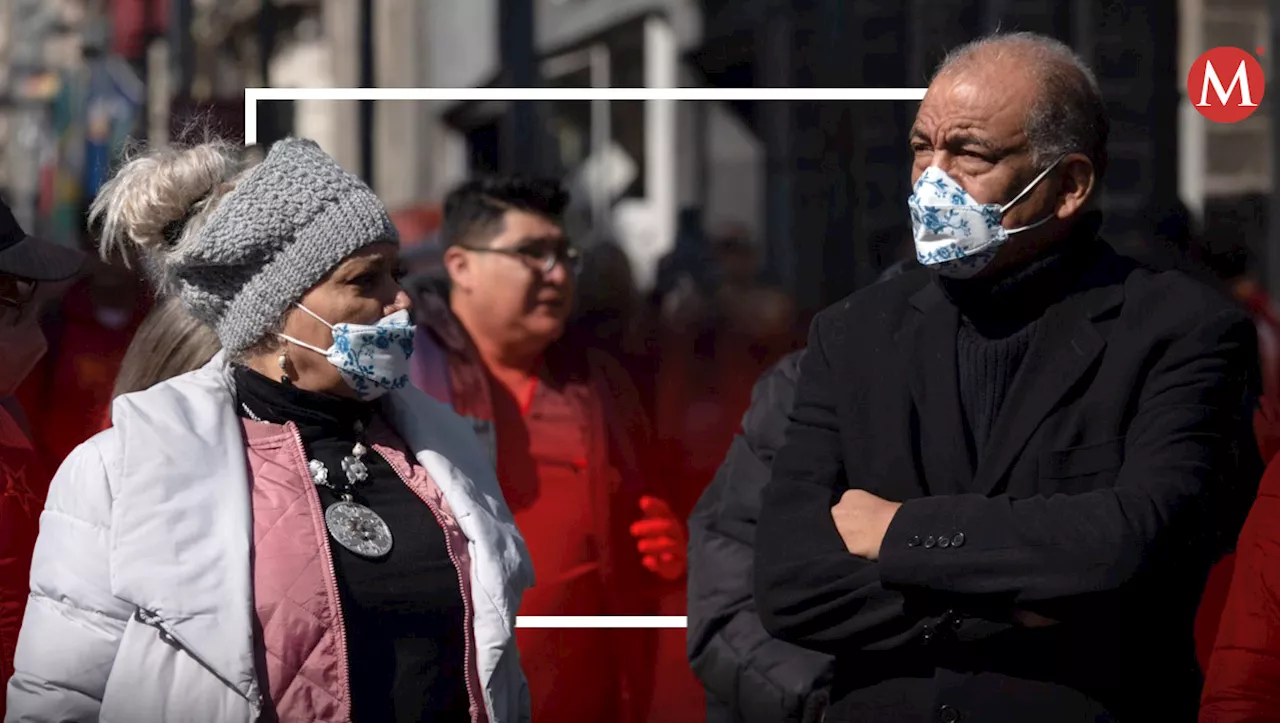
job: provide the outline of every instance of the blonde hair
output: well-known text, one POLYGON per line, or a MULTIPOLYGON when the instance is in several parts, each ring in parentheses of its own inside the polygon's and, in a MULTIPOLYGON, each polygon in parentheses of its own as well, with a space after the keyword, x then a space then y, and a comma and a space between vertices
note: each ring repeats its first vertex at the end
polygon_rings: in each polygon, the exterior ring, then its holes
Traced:
POLYGON ((99 191, 89 210, 90 228, 100 224, 100 253, 105 261, 116 255, 127 266, 141 258, 161 292, 172 291, 172 282, 165 270, 167 257, 196 243, 201 228, 222 197, 234 189, 246 170, 260 161, 237 144, 216 138, 208 138, 193 145, 169 145, 145 151, 139 146, 132 150, 127 161, 99 191))
POLYGON ((116 380, 113 397, 144 390, 173 377, 199 368, 208 362, 221 348, 218 338, 212 329, 188 314, 176 297, 166 297, 155 306, 140 325, 125 354, 116 380))

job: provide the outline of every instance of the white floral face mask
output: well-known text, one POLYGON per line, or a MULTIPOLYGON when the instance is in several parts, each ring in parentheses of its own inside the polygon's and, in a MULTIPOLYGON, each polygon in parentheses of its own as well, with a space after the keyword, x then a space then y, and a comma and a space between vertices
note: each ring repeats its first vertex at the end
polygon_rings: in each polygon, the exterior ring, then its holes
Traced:
POLYGON ((940 274, 960 278, 973 276, 988 265, 1011 235, 1035 228, 1051 220, 1053 213, 1030 225, 1012 229, 1005 229, 1001 222, 1005 212, 1028 195, 1061 160, 1061 156, 1046 168, 1007 204, 981 204, 968 194, 961 185, 936 166, 929 167, 916 182, 909 204, 917 259, 921 264, 936 267, 940 274))
POLYGON ((410 382, 408 361, 413 352, 415 327, 407 310, 402 310, 383 318, 375 325, 345 323, 331 324, 300 304, 296 306, 331 329, 334 343, 326 351, 283 334, 279 336, 297 345, 325 356, 336 368, 362 401, 374 400, 389 391, 406 387, 410 382))

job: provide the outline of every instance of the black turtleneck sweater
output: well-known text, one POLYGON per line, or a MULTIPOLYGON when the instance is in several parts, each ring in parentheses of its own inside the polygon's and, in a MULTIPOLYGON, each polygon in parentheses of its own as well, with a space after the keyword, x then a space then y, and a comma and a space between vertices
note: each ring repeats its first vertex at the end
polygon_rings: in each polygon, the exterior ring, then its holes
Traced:
POLYGON ((961 319, 956 340, 958 383, 971 457, 975 464, 983 458, 991 431, 1021 365, 1037 335, 1043 316, 1050 306, 1066 298, 1101 242, 1087 233, 1023 268, 996 280, 938 278, 947 297, 960 309, 961 319))
MULTIPOLYGON (((469 723, 469 701, 464 678, 465 614, 458 577, 448 553, 444 532, 431 512, 382 456, 370 448, 363 458, 370 478, 354 490, 353 499, 378 513, 389 525, 395 545, 388 555, 375 561, 358 556, 329 538, 346 633, 353 719, 357 723, 469 723)), ((374 404, 302 390, 273 380, 239 366, 234 372, 239 412, 246 417, 245 406, 261 420, 279 424, 293 422, 299 430, 308 459, 318 459, 328 467, 330 480, 345 480, 340 461, 350 454, 357 439, 353 424, 359 419, 367 428, 376 408, 374 404)), ((340 499, 330 488, 317 486, 324 508, 340 499)))

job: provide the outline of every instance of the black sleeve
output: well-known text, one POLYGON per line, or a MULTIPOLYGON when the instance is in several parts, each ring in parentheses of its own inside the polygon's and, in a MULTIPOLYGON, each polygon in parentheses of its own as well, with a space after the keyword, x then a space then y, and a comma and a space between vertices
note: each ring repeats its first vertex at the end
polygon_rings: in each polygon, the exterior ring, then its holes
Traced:
POLYGON ((933 600, 913 596, 910 605, 902 593, 883 588, 877 563, 850 555, 830 516, 839 492, 848 487, 846 470, 857 461, 843 459, 836 396, 837 382, 826 347, 852 334, 841 319, 825 311, 814 319, 807 351, 801 363, 795 404, 781 449, 775 458, 770 479, 763 492, 755 546, 755 599, 765 630, 775 637, 821 652, 894 649, 928 639, 943 620, 955 629, 957 639, 970 640, 998 633, 1009 626, 976 618, 956 622, 950 610, 936 608, 933 600))
MULTIPOLYGON (((1124 459, 1115 487, 1079 494, 1013 500, 1006 496, 959 495, 916 499, 904 503, 892 523, 881 548, 880 577, 885 585, 923 588, 937 592, 964 595, 1007 595, 1018 605, 1076 599, 1087 601, 1092 594, 1113 592, 1142 575, 1202 563, 1222 540, 1232 538, 1262 469, 1249 426, 1257 388, 1257 350, 1254 326, 1240 312, 1230 311, 1215 316, 1174 341, 1153 362, 1125 440, 1124 459), (964 545, 937 551, 907 544, 908 537, 942 529, 964 533, 964 545)), ((1055 618, 1077 612, 1055 608, 1055 618)))
POLYGON ((816 723, 832 665, 831 657, 775 639, 766 632, 752 600, 754 530, 760 510, 760 492, 769 479, 770 464, 781 441, 793 399, 796 354, 785 358, 758 381, 742 426, 717 474, 698 502, 689 520, 688 653, 691 666, 712 697, 734 710, 738 723, 816 723))

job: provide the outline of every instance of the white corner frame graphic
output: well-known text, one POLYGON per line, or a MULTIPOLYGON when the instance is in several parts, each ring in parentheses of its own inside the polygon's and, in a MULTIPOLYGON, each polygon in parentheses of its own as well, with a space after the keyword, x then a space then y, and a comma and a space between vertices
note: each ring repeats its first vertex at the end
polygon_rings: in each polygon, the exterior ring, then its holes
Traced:
MULTIPOLYGON (((850 101, 920 101, 925 95, 926 88, 535 88, 250 88, 245 90, 244 131, 246 145, 257 144, 257 106, 260 101, 328 100, 333 101, 595 101, 789 101, 795 102, 850 101)), ((686 616, 518 616, 516 627, 554 629, 585 628, 634 628, 683 629, 687 627, 686 616)))

